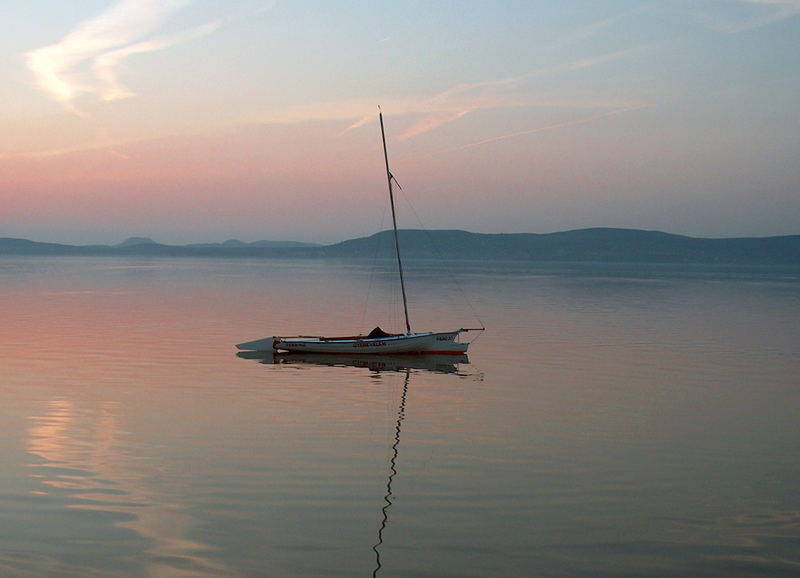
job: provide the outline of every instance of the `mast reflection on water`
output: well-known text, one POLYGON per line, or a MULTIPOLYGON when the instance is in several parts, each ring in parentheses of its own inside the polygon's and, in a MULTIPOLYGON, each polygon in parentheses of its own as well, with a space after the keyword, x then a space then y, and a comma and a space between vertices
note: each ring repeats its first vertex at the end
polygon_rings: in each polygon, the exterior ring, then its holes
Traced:
POLYGON ((405 411, 408 389, 410 378, 410 369, 407 369, 405 376, 400 405, 398 411, 395 432, 394 441, 392 445, 392 455, 390 461, 390 473, 387 480, 386 491, 384 498, 385 503, 381 510, 382 514, 382 518, 378 534, 378 538, 376 543, 372 548, 375 553, 376 561, 376 566, 373 572, 373 577, 377 576, 382 566, 380 558, 380 551, 379 547, 383 544, 383 533, 387 526, 388 522, 388 511, 392 504, 392 483, 397 471, 396 467, 400 441, 401 425, 405 418, 405 411))

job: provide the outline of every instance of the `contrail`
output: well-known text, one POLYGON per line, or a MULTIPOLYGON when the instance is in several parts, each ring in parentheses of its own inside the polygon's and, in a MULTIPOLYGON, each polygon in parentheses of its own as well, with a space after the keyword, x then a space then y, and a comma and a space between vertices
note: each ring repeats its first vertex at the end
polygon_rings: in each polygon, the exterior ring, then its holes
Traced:
POLYGON ((646 105, 637 105, 614 110, 589 117, 535 128, 502 135, 466 144, 441 151, 445 152, 470 148, 514 138, 557 129, 577 126, 590 123, 600 119, 644 108, 646 105))

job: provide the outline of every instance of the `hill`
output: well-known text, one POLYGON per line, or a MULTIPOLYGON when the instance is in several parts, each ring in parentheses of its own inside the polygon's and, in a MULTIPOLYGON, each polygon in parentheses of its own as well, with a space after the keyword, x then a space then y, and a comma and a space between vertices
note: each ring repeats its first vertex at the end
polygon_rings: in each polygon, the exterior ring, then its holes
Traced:
POLYGON ((157 244, 155 241, 148 237, 130 237, 115 247, 127 247, 140 245, 147 244, 157 244))
POLYGON ((280 241, 262 240, 249 243, 234 239, 230 239, 221 243, 199 243, 188 245, 186 247, 197 248, 217 248, 221 247, 230 248, 286 248, 313 247, 318 247, 321 245, 314 243, 309 243, 293 241, 280 241))
MULTIPOLYGON (((795 264, 800 264, 800 235, 754 238, 722 238, 716 239, 696 238, 654 231, 605 228, 594 228, 546 234, 477 234, 456 230, 431 231, 403 230, 399 232, 399 241, 404 257, 436 257, 450 259, 628 262, 701 263, 795 264)), ((351 240, 322 248, 324 254, 339 257, 392 257, 394 249, 391 231, 385 231, 369 237, 351 240)))
MULTIPOLYGON (((399 241, 404 259, 437 258, 455 260, 553 261, 766 264, 800 265, 800 235, 745 238, 698 238, 653 231, 605 228, 594 228, 545 234, 480 234, 457 230, 439 230, 433 231, 399 230, 399 241)), ((384 231, 374 235, 325 246, 286 242, 267 242, 245 243, 233 240, 222 243, 179 246, 160 244, 148 238, 133 238, 114 246, 79 246, 36 242, 22 239, 0 238, 0 255, 143 255, 167 257, 304 257, 349 259, 358 258, 392 258, 394 254, 393 235, 391 231, 384 231)))

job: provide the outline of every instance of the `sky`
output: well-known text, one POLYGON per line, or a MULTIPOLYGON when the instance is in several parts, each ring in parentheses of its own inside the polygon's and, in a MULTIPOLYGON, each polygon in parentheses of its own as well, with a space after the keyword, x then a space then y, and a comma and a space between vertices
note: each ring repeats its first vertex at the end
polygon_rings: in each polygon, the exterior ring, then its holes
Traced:
POLYGON ((377 107, 384 113, 391 170, 398 182, 398 224, 401 228, 460 229, 484 233, 542 233, 591 227, 618 227, 657 230, 700 237, 800 235, 800 0, 371 1, 147 0, 11 0, 0 3, 0 236, 77 244, 117 243, 131 236, 147 236, 164 243, 268 239, 328 243, 369 235, 391 226, 377 107))

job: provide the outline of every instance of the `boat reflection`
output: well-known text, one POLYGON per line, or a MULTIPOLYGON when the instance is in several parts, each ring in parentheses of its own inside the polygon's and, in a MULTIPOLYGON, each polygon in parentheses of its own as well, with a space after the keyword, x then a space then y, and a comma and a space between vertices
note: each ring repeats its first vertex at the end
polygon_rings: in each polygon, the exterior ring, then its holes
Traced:
POLYGON ((375 373, 386 372, 394 372, 397 379, 402 379, 402 388, 395 418, 387 474, 384 487, 383 498, 376 540, 372 547, 375 565, 372 574, 373 578, 378 576, 384 570, 381 556, 385 543, 385 534, 390 522, 389 512, 394 503, 393 482, 398 473, 398 461, 401 438, 401 429, 406 416, 406 411, 411 375, 425 372, 455 375, 459 377, 472 376, 482 380, 482 373, 468 374, 460 367, 470 363, 467 355, 395 354, 391 355, 365 354, 355 356, 339 354, 305 354, 301 353, 241 351, 236 354, 239 358, 256 360, 264 364, 282 366, 299 366, 304 365, 315 366, 363 368, 375 373))
POLYGON ((301 353, 244 351, 236 353, 239 358, 258 360, 262 364, 285 365, 313 365, 335 367, 349 367, 364 368, 374 372, 390 371, 421 370, 436 373, 447 373, 456 374, 460 373, 459 366, 470 364, 467 354, 456 355, 426 354, 392 355, 368 354, 359 355, 323 354, 305 354, 301 353))

